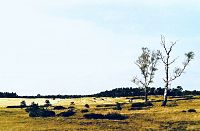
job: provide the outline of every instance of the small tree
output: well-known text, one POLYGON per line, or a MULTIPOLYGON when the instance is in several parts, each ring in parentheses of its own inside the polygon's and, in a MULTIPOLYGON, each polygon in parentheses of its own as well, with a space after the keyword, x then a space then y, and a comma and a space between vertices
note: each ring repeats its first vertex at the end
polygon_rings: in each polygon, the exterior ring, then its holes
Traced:
POLYGON ((139 86, 144 88, 145 96, 145 102, 149 101, 148 100, 147 98, 148 96, 148 89, 149 85, 153 82, 154 74, 155 76, 155 71, 157 70, 156 66, 159 59, 159 54, 158 50, 156 53, 155 51, 151 52, 148 48, 142 48, 142 53, 138 58, 135 63, 139 68, 143 77, 142 81, 141 79, 140 79, 136 76, 135 75, 132 81, 134 83, 139 86))
POLYGON ((169 69, 172 64, 178 59, 176 58, 171 60, 170 58, 172 50, 176 43, 177 42, 171 42, 171 46, 168 48, 167 48, 165 40, 165 37, 161 36, 161 44, 164 49, 164 54, 166 55, 164 55, 160 52, 161 59, 165 67, 165 78, 163 79, 165 84, 164 99, 162 105, 162 106, 166 106, 167 102, 167 96, 168 96, 167 94, 169 86, 170 84, 171 86, 172 81, 173 81, 177 78, 181 76, 184 72, 186 68, 189 64, 192 59, 194 59, 194 53, 192 52, 185 53, 185 58, 186 56, 184 63, 183 61, 183 66, 181 69, 180 67, 176 67, 174 70, 173 75, 170 76, 169 69))
POLYGON ((51 106, 51 104, 49 100, 45 100, 45 102, 44 106, 47 107, 51 106))
POLYGON ((27 106, 25 101, 24 100, 20 102, 21 109, 22 108, 23 108, 27 106))

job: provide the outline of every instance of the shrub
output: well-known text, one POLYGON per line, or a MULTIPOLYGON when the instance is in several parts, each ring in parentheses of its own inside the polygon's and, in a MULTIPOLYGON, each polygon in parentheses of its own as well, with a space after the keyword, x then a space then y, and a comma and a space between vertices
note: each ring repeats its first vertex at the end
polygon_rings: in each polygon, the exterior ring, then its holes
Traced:
POLYGON ((75 103, 73 102, 71 102, 70 105, 75 105, 75 103))
POLYGON ((44 106, 47 107, 51 106, 51 104, 49 100, 45 100, 45 102, 44 106))
POLYGON ((31 111, 34 110, 32 111, 39 109, 40 109, 37 103, 36 105, 33 101, 30 106, 31 107, 28 107, 24 110, 27 112, 31 111))
POLYGON ((25 108, 26 106, 26 102, 24 100, 20 102, 20 106, 21 108, 25 108))
POLYGON ((104 119, 105 118, 104 115, 100 114, 90 113, 92 114, 86 114, 83 116, 87 119, 104 119))
POLYGON ((53 111, 52 111, 39 107, 37 103, 36 105, 33 101, 30 106, 31 107, 28 107, 24 110, 27 112, 28 112, 30 117, 54 117, 55 116, 55 112, 53 111))
POLYGON ((52 109, 57 110, 62 110, 67 109, 65 107, 61 106, 56 106, 52 109))
POLYGON ((75 109, 75 107, 73 106, 69 106, 68 109, 75 109))
POLYGON ((152 106, 154 105, 150 102, 145 102, 147 103, 143 102, 139 102, 137 103, 133 103, 131 107, 142 107, 140 108, 145 107, 152 106))
POLYGON ((154 104, 149 101, 148 100, 145 104, 147 105, 145 106, 154 106, 152 105, 154 104))
POLYGON ((99 107, 103 107, 103 105, 97 105, 96 107, 98 108, 99 107))
POLYGON ((140 107, 132 107, 128 110, 142 110, 144 108, 140 107))
POLYGON ((193 99, 193 96, 192 95, 187 95, 183 97, 187 100, 189 100, 193 99))
POLYGON ((23 108, 20 106, 8 106, 5 108, 23 108))
POLYGON ((117 106, 112 109, 116 110, 122 110, 121 104, 117 102, 116 105, 117 106))
POLYGON ((82 112, 80 113, 86 113, 90 111, 88 109, 84 109, 80 111, 82 112))
POLYGON ((32 117, 54 117, 55 116, 55 112, 53 111, 51 111, 43 109, 37 109, 35 110, 30 110, 29 112, 29 116, 32 117))
POLYGON ((60 114, 56 114, 58 115, 56 116, 65 117, 73 116, 76 112, 72 110, 67 110, 69 111, 58 113, 60 114))
POLYGON ((98 114, 93 113, 89 114, 86 114, 83 116, 87 119, 102 119, 117 120, 123 120, 129 118, 127 116, 116 113, 110 113, 105 115, 101 114, 98 114))
POLYGON ((123 120, 128 118, 129 117, 118 113, 108 113, 110 114, 105 115, 105 119, 114 120, 123 120))
POLYGON ((105 104, 104 107, 109 107, 116 106, 116 104, 105 104))
POLYGON ((84 108, 85 107, 86 108, 90 108, 89 104, 85 104, 84 108))
POLYGON ((192 113, 192 112, 196 113, 197 111, 194 109, 189 109, 188 112, 192 113))

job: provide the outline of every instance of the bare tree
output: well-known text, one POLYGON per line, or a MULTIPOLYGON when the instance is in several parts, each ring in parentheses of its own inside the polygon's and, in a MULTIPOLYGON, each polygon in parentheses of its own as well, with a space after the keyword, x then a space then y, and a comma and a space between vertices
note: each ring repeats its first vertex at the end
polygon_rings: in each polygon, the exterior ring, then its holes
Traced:
POLYGON ((148 88, 151 82, 152 84, 154 76, 155 75, 155 71, 157 70, 156 66, 159 59, 159 51, 155 52, 156 51, 151 52, 148 48, 142 48, 142 53, 138 58, 135 63, 139 68, 143 77, 143 79, 141 79, 136 76, 135 75, 132 81, 134 83, 140 87, 143 87, 144 88, 145 96, 145 102, 149 101, 148 100, 148 88))
POLYGON ((171 60, 170 58, 173 47, 176 45, 176 42, 171 42, 171 46, 168 48, 167 48, 165 40, 165 37, 163 36, 161 36, 161 44, 164 49, 164 54, 166 55, 163 55, 160 51, 159 53, 162 61, 165 67, 165 78, 163 79, 165 84, 164 99, 163 104, 162 102, 162 106, 166 106, 167 102, 167 95, 168 89, 172 82, 173 81, 177 78, 181 76, 184 72, 186 68, 189 64, 192 59, 194 59, 194 52, 190 51, 192 52, 185 53, 185 57, 186 57, 184 62, 183 63, 182 62, 183 66, 182 68, 178 67, 175 68, 173 74, 174 75, 170 75, 170 73, 169 69, 172 64, 178 59, 176 58, 171 60))

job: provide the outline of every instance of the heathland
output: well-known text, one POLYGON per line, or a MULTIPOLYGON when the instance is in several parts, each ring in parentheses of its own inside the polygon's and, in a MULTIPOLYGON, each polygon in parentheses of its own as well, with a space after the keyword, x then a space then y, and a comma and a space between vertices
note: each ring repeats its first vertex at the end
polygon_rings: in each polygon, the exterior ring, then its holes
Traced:
POLYGON ((167 106, 163 107, 161 105, 162 100, 162 96, 149 96, 149 101, 153 104, 148 106, 143 107, 133 107, 136 105, 141 105, 144 101, 144 97, 114 97, 116 98, 108 97, 86 97, 82 98, 60 99, 48 99, 52 106, 46 107, 49 110, 53 111, 57 114, 64 112, 69 110, 69 107, 72 108, 75 113, 70 116, 66 117, 61 116, 47 117, 30 117, 29 114, 25 110, 25 108, 5 108, 8 106, 20 105, 20 101, 25 101, 28 106, 33 102, 38 103, 39 106, 45 104, 46 98, 0 98, 0 130, 4 131, 8 130, 10 131, 45 130, 109 130, 173 130, 200 130, 200 96, 171 97, 169 97, 169 101, 167 106), (125 119, 105 119, 99 118, 91 119, 85 116, 85 114, 100 114, 104 115, 109 114, 119 114, 127 117, 125 119), (66 108, 62 110, 54 110, 57 106, 62 106, 66 108))

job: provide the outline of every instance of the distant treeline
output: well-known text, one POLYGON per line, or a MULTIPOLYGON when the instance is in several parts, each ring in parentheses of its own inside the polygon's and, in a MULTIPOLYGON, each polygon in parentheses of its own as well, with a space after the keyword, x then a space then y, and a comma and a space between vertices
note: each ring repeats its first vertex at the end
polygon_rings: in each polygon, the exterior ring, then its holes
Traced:
MULTIPOLYGON (((137 96, 144 96, 144 89, 142 88, 122 87, 124 88, 118 88, 108 91, 104 91, 96 94, 90 95, 41 95, 39 94, 35 96, 19 96, 15 93, 4 92, 0 92, 0 98, 62 98, 60 99, 69 98, 73 98, 90 97, 120 97, 137 96)), ((200 91, 193 90, 195 91, 183 90, 184 89, 180 86, 176 86, 178 87, 170 89, 168 91, 168 96, 177 96, 194 95, 200 95, 200 91)), ((148 88, 148 95, 163 95, 164 93, 164 88, 158 87, 160 88, 150 87, 152 88, 148 88)))
POLYGON ((17 94, 12 92, 13 93, 5 92, 0 92, 0 98, 17 98, 19 96, 17 94))
MULTIPOLYGON (((124 87, 122 88, 117 88, 110 91, 106 91, 95 94, 92 96, 99 97, 119 97, 136 96, 144 96, 144 89, 142 88, 136 88, 128 87, 124 88, 124 87)), ((195 91, 197 90, 191 91, 187 90, 183 91, 183 88, 180 86, 176 87, 178 88, 173 88, 168 90, 168 96, 177 96, 194 95, 200 95, 200 91, 195 91)), ((163 95, 164 93, 164 88, 158 87, 160 88, 150 87, 152 88, 148 88, 148 95, 163 95)))

